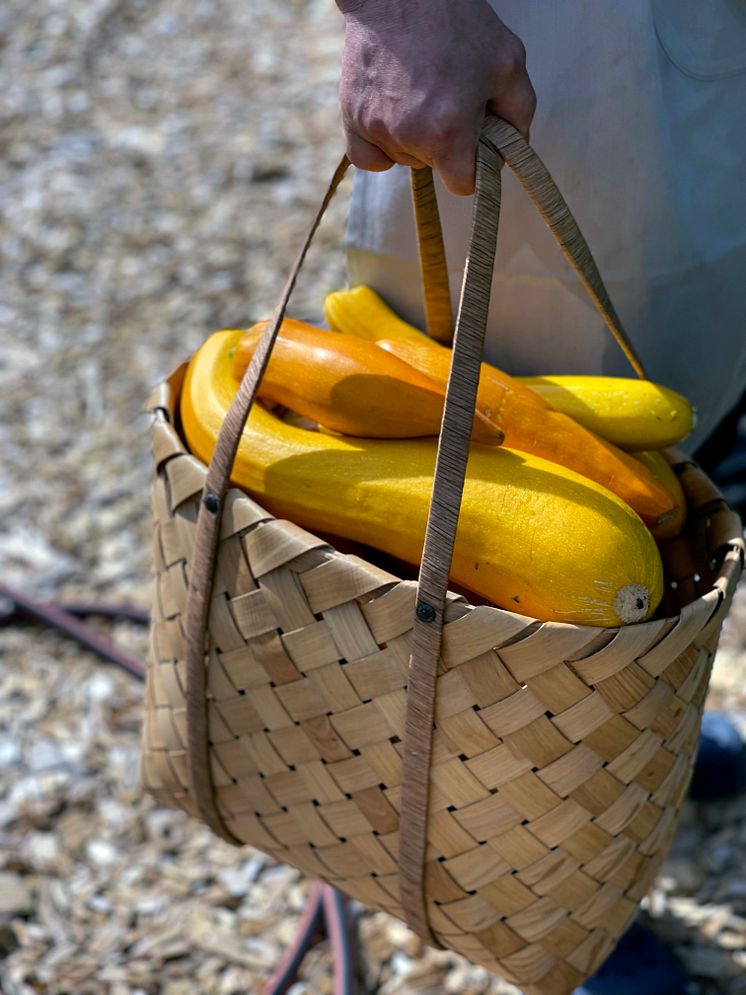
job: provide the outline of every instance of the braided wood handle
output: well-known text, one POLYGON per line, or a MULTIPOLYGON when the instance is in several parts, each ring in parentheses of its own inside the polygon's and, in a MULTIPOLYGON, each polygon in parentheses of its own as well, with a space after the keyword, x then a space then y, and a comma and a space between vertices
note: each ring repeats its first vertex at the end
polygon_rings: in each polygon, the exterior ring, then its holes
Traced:
POLYGON ((501 187, 499 157, 495 147, 480 138, 477 151, 477 175, 470 244, 465 268, 451 366, 438 445, 432 496, 419 575, 408 682, 402 775, 399 841, 399 871, 401 899, 408 925, 426 942, 437 945, 428 925, 424 877, 436 680, 449 575, 465 477, 489 303, 499 216, 501 187))

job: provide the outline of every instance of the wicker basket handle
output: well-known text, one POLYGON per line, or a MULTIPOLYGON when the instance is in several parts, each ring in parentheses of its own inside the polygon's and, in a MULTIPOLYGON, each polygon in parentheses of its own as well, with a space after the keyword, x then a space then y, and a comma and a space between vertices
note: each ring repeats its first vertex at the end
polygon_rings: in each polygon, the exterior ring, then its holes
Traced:
MULTIPOLYGON (((448 581, 463 490, 489 306, 501 197, 500 158, 509 163, 544 217, 562 249, 578 273, 615 338, 639 376, 644 377, 644 370, 613 308, 591 253, 567 206, 544 165, 515 127, 488 115, 478 144, 476 187, 469 250, 466 261, 435 469, 432 495, 419 576, 408 681, 402 773, 399 841, 399 873, 401 898, 407 924, 426 942, 438 945, 429 927, 424 876, 426 852, 431 760, 437 674, 448 581)), ((430 279, 444 279, 444 269, 429 273, 430 279)), ((423 281, 428 276, 423 260, 423 281)))
POLYGON ((427 334, 444 344, 450 345, 453 337, 453 318, 447 265, 439 211, 431 167, 411 170, 411 182, 416 224, 427 334))

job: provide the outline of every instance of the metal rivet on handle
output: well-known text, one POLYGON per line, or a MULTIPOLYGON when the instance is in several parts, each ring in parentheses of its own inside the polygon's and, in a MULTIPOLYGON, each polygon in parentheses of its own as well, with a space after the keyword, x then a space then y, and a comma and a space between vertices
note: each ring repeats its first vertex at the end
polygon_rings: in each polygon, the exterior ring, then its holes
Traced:
POLYGON ((203 502, 208 511, 213 514, 217 513, 219 506, 219 500, 217 495, 212 492, 207 492, 203 498, 203 502))
POLYGON ((416 608, 416 615, 419 620, 423 622, 430 623, 434 621, 436 617, 436 612, 433 606, 424 602, 420 602, 416 608))

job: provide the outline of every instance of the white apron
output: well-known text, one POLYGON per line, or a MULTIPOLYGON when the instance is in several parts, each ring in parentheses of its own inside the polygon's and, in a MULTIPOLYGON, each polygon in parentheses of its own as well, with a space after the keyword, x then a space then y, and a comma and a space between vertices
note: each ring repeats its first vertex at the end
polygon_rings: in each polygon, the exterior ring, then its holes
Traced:
MULTIPOLYGON (((698 427, 686 446, 695 449, 734 405, 746 386, 746 0, 551 0, 491 0, 503 20, 526 44, 528 69, 539 99, 530 139, 560 187, 590 245, 617 310, 652 379, 681 391, 698 407, 698 427)), ((571 373, 633 374, 530 201, 506 168, 487 346, 487 358, 514 374, 571 373)), ((417 324, 423 321, 408 169, 396 167, 386 173, 357 173, 347 231, 350 282, 371 284, 402 314, 417 324)), ((452 196, 437 182, 454 302, 458 299, 472 200, 452 196)))

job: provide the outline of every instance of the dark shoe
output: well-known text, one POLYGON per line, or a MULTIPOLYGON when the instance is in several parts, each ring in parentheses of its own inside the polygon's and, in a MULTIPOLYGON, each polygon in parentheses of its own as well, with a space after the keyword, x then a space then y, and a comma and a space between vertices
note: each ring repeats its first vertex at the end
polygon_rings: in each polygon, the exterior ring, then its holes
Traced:
POLYGON ((574 991, 573 995, 686 995, 689 980, 683 966, 673 952, 650 931, 635 923, 626 932, 615 949, 596 974, 574 991))

